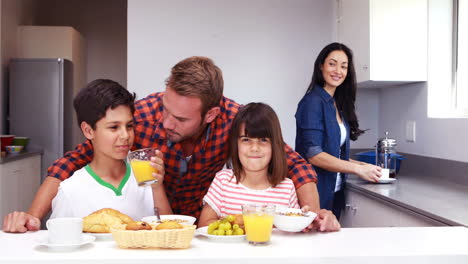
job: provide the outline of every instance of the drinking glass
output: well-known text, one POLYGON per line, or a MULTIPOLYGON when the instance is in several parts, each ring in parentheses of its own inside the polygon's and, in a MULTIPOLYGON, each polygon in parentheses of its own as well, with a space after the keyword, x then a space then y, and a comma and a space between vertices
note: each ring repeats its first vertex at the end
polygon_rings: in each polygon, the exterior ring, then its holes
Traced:
POLYGON ((268 244, 270 240, 273 224, 275 209, 275 205, 269 204, 247 204, 242 206, 242 210, 246 234, 246 238, 249 244, 256 245, 261 245, 268 244))
POLYGON ((157 170, 151 166, 151 157, 156 157, 156 149, 150 148, 146 148, 129 152, 128 159, 132 168, 135 177, 139 185, 149 185, 157 182, 158 180, 153 177, 152 174, 157 172, 157 170))

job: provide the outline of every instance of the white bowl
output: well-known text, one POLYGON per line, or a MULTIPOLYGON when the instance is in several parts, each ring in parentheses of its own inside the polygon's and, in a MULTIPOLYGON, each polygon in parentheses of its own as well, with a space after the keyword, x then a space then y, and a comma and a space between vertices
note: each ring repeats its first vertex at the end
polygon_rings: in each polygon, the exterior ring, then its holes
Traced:
MULTIPOLYGON (((181 224, 188 225, 193 225, 196 220, 196 218, 191 216, 183 215, 160 215, 160 217, 162 221, 166 220, 178 220, 183 221, 179 223, 181 224)), ((155 216, 146 216, 148 217, 144 217, 140 220, 149 223, 151 223, 157 221, 157 217, 155 216)))
POLYGON ((25 147, 21 146, 9 145, 10 146, 5 146, 6 151, 10 154, 16 154, 20 153, 23 149, 25 147))
POLYGON ((274 224, 277 229, 288 232, 300 232, 305 228, 312 223, 316 216, 316 213, 312 212, 308 212, 303 214, 303 216, 289 216, 284 214, 289 213, 297 213, 302 214, 302 211, 300 209, 290 208, 277 208, 274 218, 274 224))

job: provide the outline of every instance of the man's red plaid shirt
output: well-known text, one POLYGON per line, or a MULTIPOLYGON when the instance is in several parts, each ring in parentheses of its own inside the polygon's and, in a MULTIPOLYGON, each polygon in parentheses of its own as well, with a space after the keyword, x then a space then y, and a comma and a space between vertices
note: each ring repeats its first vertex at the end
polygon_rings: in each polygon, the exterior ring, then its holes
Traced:
MULTIPOLYGON (((165 173, 164 180, 165 189, 172 208, 175 214, 191 215, 198 218, 202 208, 202 200, 208 189, 215 175, 225 164, 228 152, 228 138, 232 122, 241 105, 223 96, 220 106, 221 110, 219 116, 209 125, 205 135, 197 143, 189 161, 183 155, 181 144, 172 142, 166 138, 166 134, 162 122, 163 111, 162 98, 164 93, 153 93, 147 97, 135 102, 134 124, 135 136, 133 149, 148 148, 156 148, 161 150, 164 156, 165 173)), ((93 148, 89 140, 76 147, 74 151, 67 152, 65 156, 55 161, 53 165, 48 168, 48 176, 54 177, 64 180, 69 177, 75 171, 81 168, 90 162, 93 156, 93 148)), ((288 156, 289 176, 294 182, 297 189, 306 183, 316 182, 316 174, 310 165, 290 147, 286 146, 288 156)))

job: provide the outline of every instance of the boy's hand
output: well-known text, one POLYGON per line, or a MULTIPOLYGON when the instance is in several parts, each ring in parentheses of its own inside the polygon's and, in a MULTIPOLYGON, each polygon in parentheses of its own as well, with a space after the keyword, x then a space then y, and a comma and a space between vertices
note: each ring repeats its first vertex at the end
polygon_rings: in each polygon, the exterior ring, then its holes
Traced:
POLYGON ((157 184, 162 186, 164 179, 165 172, 163 159, 163 155, 161 151, 160 150, 156 150, 156 157, 152 157, 151 160, 151 165, 155 168, 157 172, 152 174, 152 176, 158 180, 157 184))
POLYGON ((9 214, 4 217, 3 226, 3 231, 7 232, 16 233, 23 233, 27 231, 35 231, 40 229, 40 219, 24 212, 18 212, 16 211, 9 214))

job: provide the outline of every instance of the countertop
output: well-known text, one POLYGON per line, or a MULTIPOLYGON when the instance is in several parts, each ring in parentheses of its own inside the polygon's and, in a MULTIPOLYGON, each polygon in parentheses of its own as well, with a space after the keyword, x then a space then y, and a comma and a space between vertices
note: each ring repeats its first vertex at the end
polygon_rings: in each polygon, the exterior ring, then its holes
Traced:
POLYGON ((43 152, 43 150, 41 149, 28 148, 27 150, 24 150, 17 154, 9 154, 1 155, 0 158, 0 164, 6 163, 22 159, 32 156, 37 155, 41 155, 43 152))
POLYGON ((347 182, 347 188, 353 189, 359 191, 363 194, 387 201, 434 219, 449 225, 459 225, 468 226, 468 186, 434 177, 426 177, 421 175, 408 173, 404 174, 397 174, 397 182, 386 184, 377 184, 366 182, 354 175, 349 176, 347 182))
POLYGON ((114 241, 96 241, 73 251, 65 252, 52 252, 48 247, 38 244, 36 240, 47 235, 47 231, 29 232, 25 234, 13 234, 0 232, 0 263, 43 263, 52 264, 81 263, 79 264, 98 263, 102 264, 109 263, 115 264, 126 263, 188 263, 192 264, 199 263, 205 264, 218 263, 226 264, 253 263, 257 264, 264 263, 272 264, 279 263, 347 263, 413 263, 468 263, 468 227, 417 227, 403 228, 396 227, 392 228, 344 228, 338 232, 328 233, 286 233, 274 229, 270 245, 264 246, 253 246, 244 241, 227 243, 215 242, 198 237, 193 238, 190 249, 121 249, 117 247, 114 241))

